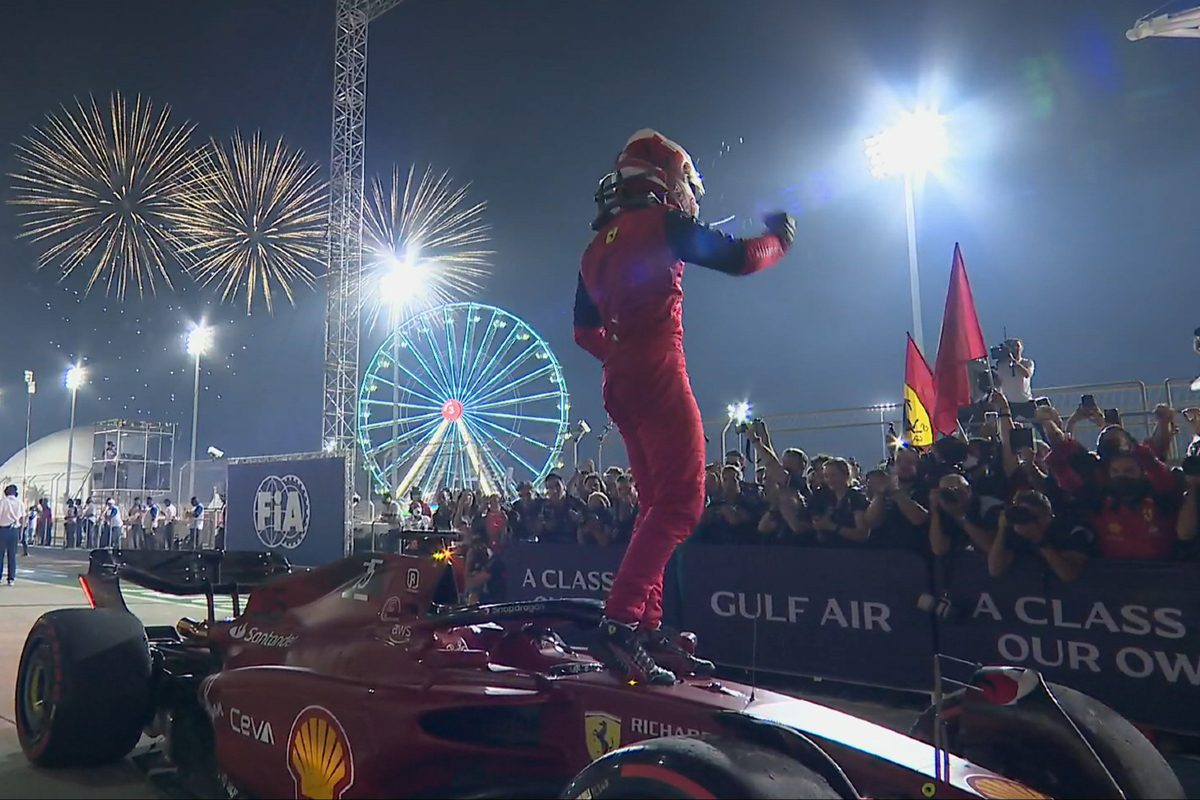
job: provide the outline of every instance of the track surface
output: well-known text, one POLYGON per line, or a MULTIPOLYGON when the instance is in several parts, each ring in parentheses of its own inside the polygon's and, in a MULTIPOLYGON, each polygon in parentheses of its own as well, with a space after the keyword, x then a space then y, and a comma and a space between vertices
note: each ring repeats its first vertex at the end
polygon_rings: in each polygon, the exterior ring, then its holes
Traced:
MULTIPOLYGON (((0 798, 30 798, 36 800, 80 798, 88 799, 138 800, 171 797, 154 787, 132 760, 104 769, 46 771, 30 767, 20 750, 14 722, 14 686, 21 651, 27 632, 39 615, 56 608, 86 605, 76 577, 86 569, 86 553, 33 547, 29 557, 20 559, 17 583, 12 588, 0 584, 0 798)), ((905 730, 915 717, 912 703, 900 708, 887 702, 863 702, 859 691, 854 698, 828 684, 809 684, 820 689, 820 693, 798 692, 776 685, 774 689, 808 697, 898 730, 905 730)), ((170 599, 139 588, 123 585, 123 592, 132 611, 148 624, 173 624, 183 617, 203 618, 206 613, 204 601, 170 599)), ((1185 787, 1191 797, 1200 797, 1200 774, 1184 774, 1185 787)), ((218 613, 231 614, 227 599, 224 606, 218 605, 218 613)), ((150 744, 144 740, 141 751, 150 744)))

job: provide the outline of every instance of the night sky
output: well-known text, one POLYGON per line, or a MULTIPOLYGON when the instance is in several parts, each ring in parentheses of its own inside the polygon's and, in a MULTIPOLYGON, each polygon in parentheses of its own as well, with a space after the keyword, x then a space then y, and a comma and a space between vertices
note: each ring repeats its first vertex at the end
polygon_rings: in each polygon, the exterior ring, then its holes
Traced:
MULTIPOLYGON (((928 183, 917 208, 927 348, 934 349, 954 242, 961 242, 987 337, 1022 336, 1042 386, 1196 375, 1189 334, 1200 322, 1196 304, 1200 161, 1200 41, 1154 39, 1130 44, 1123 34, 1153 2, 918 2, 622 0, 594 3, 408 0, 371 25, 367 178, 413 163, 449 170, 489 206, 496 265, 479 299, 517 313, 545 337, 563 364, 576 416, 602 426, 598 365, 571 341, 571 308, 579 256, 589 239, 595 184, 631 132, 653 126, 691 149, 709 189, 701 214, 736 233, 756 233, 761 213, 782 205, 799 214, 799 237, 788 259, 773 271, 740 281, 693 267, 686 278, 686 342, 696 394, 706 418, 722 417, 726 403, 749 396, 761 414, 886 402, 899 397, 910 309, 901 184, 871 180, 861 141, 922 100, 935 100, 948 116, 955 152, 946 180, 928 183)), ((61 374, 74 358, 86 358, 92 382, 79 392, 79 423, 120 416, 176 421, 184 444, 191 414, 191 371, 182 335, 200 317, 218 325, 216 352, 204 362, 198 439, 233 456, 313 450, 320 446, 323 286, 301 292, 297 304, 251 315, 181 277, 174 292, 143 300, 81 295, 85 277, 35 271, 36 245, 20 239, 16 208, 0 205, 3 347, 0 351, 0 458, 20 448, 24 434, 23 369, 37 372, 33 437, 67 427, 70 401, 61 374)), ((142 94, 197 124, 196 141, 256 130, 287 141, 328 167, 334 10, 332 0, 134 1, 92 3, 40 0, 5 4, 0 29, 0 142, 16 143, 49 112, 77 97, 142 94)), ((10 145, 2 151, 5 174, 18 169, 10 145)), ((382 335, 364 336, 364 365, 382 335)))

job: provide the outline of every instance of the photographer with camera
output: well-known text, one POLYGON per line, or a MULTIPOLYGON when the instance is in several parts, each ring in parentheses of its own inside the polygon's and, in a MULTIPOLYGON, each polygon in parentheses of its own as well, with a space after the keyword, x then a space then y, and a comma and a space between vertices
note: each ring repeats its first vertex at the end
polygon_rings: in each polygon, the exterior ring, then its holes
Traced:
POLYGON ((1034 362, 1024 356, 1023 344, 1020 339, 1010 338, 990 349, 990 355, 996 363, 993 369, 995 387, 1005 395, 1014 414, 1025 419, 1034 419, 1035 408, 1031 382, 1035 367, 1034 362))
POLYGON ((990 551, 995 537, 996 525, 991 514, 985 514, 980 498, 974 494, 967 479, 960 474, 951 473, 945 475, 939 480, 938 487, 930 493, 930 515, 929 536, 931 552, 936 556, 945 556, 957 547, 965 547, 969 544, 985 555, 990 551))
POLYGON ((1006 572, 1017 558, 1040 557, 1062 582, 1067 583, 1077 578, 1094 550, 1095 535, 1091 530, 1054 513, 1050 500, 1043 494, 1030 490, 1023 490, 1016 495, 1012 503, 1001 513, 996 537, 988 554, 988 572, 993 577, 998 577, 1006 572))

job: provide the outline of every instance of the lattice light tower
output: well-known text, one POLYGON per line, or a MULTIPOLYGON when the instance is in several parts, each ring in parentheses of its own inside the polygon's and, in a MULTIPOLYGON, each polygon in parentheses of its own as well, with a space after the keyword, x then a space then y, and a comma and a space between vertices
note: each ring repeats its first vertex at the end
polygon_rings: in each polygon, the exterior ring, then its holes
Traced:
POLYGON ((332 124, 326 327, 325 338, 322 449, 345 457, 345 536, 348 549, 352 541, 352 512, 357 444, 358 354, 360 329, 359 287, 361 278, 364 183, 367 36, 369 23, 403 0, 337 0, 332 124))

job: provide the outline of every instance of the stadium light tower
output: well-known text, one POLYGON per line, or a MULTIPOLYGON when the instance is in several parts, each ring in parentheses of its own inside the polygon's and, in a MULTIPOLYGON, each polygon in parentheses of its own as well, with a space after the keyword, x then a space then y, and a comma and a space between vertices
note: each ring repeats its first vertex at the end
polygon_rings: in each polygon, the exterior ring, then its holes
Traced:
POLYGON ((25 383, 27 387, 27 406, 25 448, 23 455, 22 478, 22 484, 20 492, 20 498, 27 503, 28 487, 28 452, 30 444, 32 400, 37 388, 33 370, 24 370, 25 383))
POLYGON ((1127 40, 1134 41, 1153 37, 1174 38, 1200 38, 1200 6, 1173 13, 1144 17, 1138 20, 1126 34, 1127 40))
POLYGON ((71 404, 66 474, 65 495, 67 499, 71 499, 71 476, 73 465, 73 449, 76 408, 77 390, 86 380, 86 369, 78 364, 68 369, 64 378, 64 385, 71 393, 71 404))
POLYGON ((898 175, 903 176, 907 229, 911 304, 913 319, 913 337, 919 349, 925 353, 921 315, 913 185, 914 181, 939 168, 948 151, 948 141, 944 117, 933 110, 919 109, 905 115, 893 126, 865 140, 865 151, 874 177, 882 179, 898 175))
POLYGON ((369 23, 398 4, 402 0, 336 0, 334 82, 333 86, 326 319, 325 330, 322 447, 327 452, 341 454, 345 460, 344 490, 345 552, 349 554, 353 539, 353 503, 358 426, 357 407, 359 373, 358 356, 360 330, 364 180, 367 34, 369 23))
POLYGON ((214 339, 213 329, 202 324, 189 331, 186 340, 186 353, 194 358, 194 380, 193 403, 188 494, 188 503, 194 494, 197 436, 198 409, 200 378, 200 367, 201 357, 211 349, 214 339))

